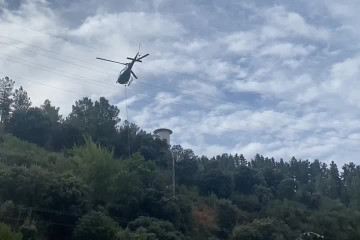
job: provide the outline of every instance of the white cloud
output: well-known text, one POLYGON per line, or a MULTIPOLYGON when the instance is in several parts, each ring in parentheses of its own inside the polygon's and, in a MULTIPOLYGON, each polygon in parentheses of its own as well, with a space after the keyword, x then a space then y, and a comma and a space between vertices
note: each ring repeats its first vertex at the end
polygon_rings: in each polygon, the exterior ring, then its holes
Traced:
POLYGON ((278 56, 281 58, 286 58, 303 57, 308 55, 316 49, 312 46, 306 46, 306 47, 299 45, 295 45, 291 43, 277 43, 265 47, 260 51, 260 55, 263 56, 278 56))
MULTIPOLYGON (((114 82, 121 67, 110 63, 96 61, 94 57, 104 57, 122 61, 137 51, 138 43, 142 43, 142 52, 151 54, 142 64, 136 64, 134 70, 140 78, 131 85, 128 92, 129 118, 150 132, 159 127, 167 127, 173 129, 172 142, 194 149, 197 154, 216 155, 224 152, 245 154, 248 159, 258 153, 271 157, 288 159, 294 155, 299 158, 318 158, 326 160, 346 161, 357 156, 346 148, 356 149, 360 137, 358 84, 360 61, 355 47, 359 39, 349 33, 358 24, 355 10, 348 12, 348 8, 358 9, 356 3, 342 3, 345 9, 334 11, 335 2, 331 1, 328 10, 332 15, 318 21, 306 14, 289 10, 292 3, 283 6, 267 7, 262 5, 243 8, 242 4, 230 5, 250 17, 240 21, 223 14, 227 9, 224 5, 216 6, 217 11, 212 12, 194 2, 176 5, 180 9, 172 9, 169 2, 156 0, 151 3, 152 8, 139 8, 141 1, 129 2, 120 10, 102 8, 99 3, 95 12, 79 20, 66 19, 57 9, 50 8, 46 1, 24 1, 17 11, 4 10, 0 17, 0 27, 8 36, 52 51, 45 51, 0 37, 0 41, 33 51, 27 51, 5 45, 1 45, 0 54, 7 54, 23 63, 12 62, 4 56, 0 56, 0 70, 51 86, 51 88, 14 77, 18 85, 23 84, 37 106, 47 98, 60 107, 63 114, 69 113, 73 102, 85 95, 95 98, 106 96, 121 109, 121 119, 125 118, 124 90, 114 82), (40 53, 75 63, 71 64, 45 57, 40 53), (39 70, 41 66, 50 68, 51 72, 39 70), (55 88, 67 89, 75 93, 65 92, 55 88), (346 52, 350 45, 354 51, 346 52)), ((315 3, 314 11, 322 11, 320 7, 315 3)))
POLYGON ((301 15, 295 12, 287 11, 285 7, 281 6, 276 6, 265 10, 264 14, 266 18, 268 23, 291 34, 295 37, 298 36, 306 37, 306 38, 318 40, 327 40, 330 36, 330 32, 326 28, 313 26, 306 21, 301 15))
POLYGON ((347 59, 342 62, 336 63, 332 66, 330 70, 329 79, 322 83, 322 88, 327 92, 335 96, 343 98, 346 103, 357 107, 358 109, 360 106, 360 97, 358 91, 360 84, 358 80, 360 76, 360 69, 359 71, 360 63, 360 57, 356 57, 347 59))
POLYGON ((249 32, 235 32, 237 33, 232 33, 226 36, 223 40, 228 46, 228 50, 232 52, 246 55, 251 53, 255 50, 262 44, 258 37, 255 33, 249 32))

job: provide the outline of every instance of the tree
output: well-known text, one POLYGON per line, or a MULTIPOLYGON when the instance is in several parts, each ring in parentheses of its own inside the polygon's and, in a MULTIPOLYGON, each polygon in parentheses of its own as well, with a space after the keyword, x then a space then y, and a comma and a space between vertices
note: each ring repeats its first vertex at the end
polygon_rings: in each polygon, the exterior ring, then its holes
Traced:
POLYGON ((115 240, 118 233, 120 229, 114 221, 103 213, 96 211, 91 211, 90 213, 84 216, 80 219, 78 224, 74 232, 74 239, 79 240, 115 240))
POLYGON ((236 170, 235 174, 234 175, 234 184, 235 190, 239 192, 239 193, 248 194, 253 191, 255 185, 257 181, 256 182, 255 172, 250 167, 244 166, 239 166, 236 170))
POLYGON ((15 82, 7 77, 0 79, 0 118, 1 116, 0 122, 5 123, 6 123, 9 117, 11 109, 11 106, 13 102, 12 95, 15 82))
POLYGON ((248 165, 248 163, 244 156, 242 155, 244 154, 240 154, 239 159, 239 165, 246 166, 248 165))
POLYGON ((267 218, 263 219, 256 219, 252 222, 246 225, 241 225, 235 228, 233 233, 232 240, 270 240, 291 239, 295 239, 294 234, 290 230, 288 226, 281 221, 271 218, 267 218))
POLYGON ((237 207, 233 205, 231 201, 223 199, 222 199, 217 203, 216 210, 216 218, 218 226, 223 230, 220 231, 223 231, 225 236, 226 236, 231 233, 234 227, 236 226, 238 213, 239 211, 237 207))
POLYGON ((176 180, 177 184, 183 184, 187 186, 192 186, 196 184, 198 180, 199 170, 198 163, 198 159, 195 155, 193 151, 189 149, 184 149, 179 145, 174 145, 171 150, 176 164, 176 180))
POLYGON ((265 168, 263 171, 263 175, 266 182, 267 186, 274 190, 276 190, 281 181, 284 179, 284 175, 283 174, 280 170, 272 168, 265 168))
POLYGON ((63 123, 63 119, 59 112, 60 108, 52 105, 50 100, 46 99, 40 108, 43 115, 50 121, 49 138, 48 143, 46 147, 51 150, 61 151, 65 148, 71 148, 75 144, 82 143, 82 136, 77 129, 68 124, 63 123))
POLYGON ((77 169, 76 169, 82 179, 88 184, 92 191, 92 196, 94 203, 99 204, 105 204, 111 197, 110 190, 113 179, 116 174, 119 170, 119 162, 115 160, 113 152, 108 150, 100 145, 95 143, 90 137, 85 137, 85 145, 79 147, 77 146, 73 148, 74 159, 77 169))
POLYGON ((233 233, 231 240, 262 240, 264 239, 262 235, 259 230, 251 226, 245 225, 241 225, 237 227, 236 227, 233 233))
POLYGON ((155 218, 145 217, 140 217, 135 220, 129 223, 128 228, 133 232, 132 235, 135 239, 139 239, 154 240, 158 239, 165 240, 187 240, 187 238, 180 232, 176 230, 172 223, 165 221, 159 220, 155 218), (147 236, 141 239, 140 236, 147 236))
POLYGON ((17 111, 13 113, 7 125, 7 130, 15 136, 19 138, 39 145, 44 146, 48 145, 51 139, 51 123, 49 118, 42 113, 41 109, 36 107, 34 108, 29 108, 28 111, 17 111))
POLYGON ((80 130, 81 133, 86 134, 92 137, 95 141, 100 143, 108 147, 108 148, 112 148, 116 145, 117 135, 119 129, 118 124, 120 121, 119 115, 120 111, 116 106, 109 104, 109 101, 103 97, 94 103, 91 99, 86 97, 81 100, 76 101, 72 107, 72 111, 66 120, 67 123, 80 130))
POLYGON ((83 132, 87 132, 87 134, 92 135, 91 129, 92 127, 93 119, 92 119, 94 115, 93 112, 93 104, 92 100, 86 97, 81 100, 76 101, 74 106, 73 104, 72 109, 72 111, 67 118, 67 121, 79 129, 83 132))
POLYGON ((29 168, 23 167, 13 166, 0 170, 0 184, 3 188, 0 188, 0 194, 1 198, 6 199, 12 200, 16 204, 28 206, 37 207, 41 206, 42 200, 42 194, 48 191, 49 182, 52 176, 50 175, 49 171, 38 166, 32 166, 29 168))
POLYGON ((59 224, 50 224, 47 230, 47 235, 52 239, 66 239, 70 238, 74 229, 68 226, 64 226, 63 224, 74 225, 78 219, 78 216, 85 214, 89 207, 89 187, 79 178, 68 172, 67 172, 62 174, 55 176, 49 181, 49 185, 47 191, 43 195, 43 206, 46 208, 61 212, 67 212, 72 213, 71 215, 65 214, 56 214, 51 217, 50 221, 59 224))
POLYGON ((289 178, 286 178, 281 181, 278 188, 278 197, 281 199, 292 199, 295 194, 296 189, 296 185, 297 186, 295 181, 289 178))
POLYGON ((273 191, 269 188, 266 187, 262 185, 255 185, 255 189, 254 193, 258 198, 259 202, 263 205, 265 205, 271 201, 274 197, 273 191))
POLYGON ((27 111, 30 107, 32 103, 27 93, 23 88, 23 87, 18 88, 20 89, 16 89, 13 95, 13 110, 16 111, 27 111))
POLYGON ((208 171, 201 174, 200 178, 199 183, 200 192, 205 195, 209 195, 209 194, 213 193, 219 197, 220 198, 227 198, 231 195, 232 187, 232 183, 231 178, 229 175, 223 174, 220 170, 216 169, 212 169, 208 171))
POLYGON ((333 160, 330 165, 330 168, 328 174, 328 187, 328 193, 329 197, 334 198, 332 199, 338 198, 340 197, 341 191, 341 180, 340 178, 338 169, 336 164, 335 164, 333 160))
POLYGON ((41 109, 44 115, 48 117, 50 119, 51 123, 55 124, 56 123, 60 123, 62 119, 62 117, 59 113, 60 108, 52 105, 50 100, 46 99, 42 105, 41 104, 41 109))

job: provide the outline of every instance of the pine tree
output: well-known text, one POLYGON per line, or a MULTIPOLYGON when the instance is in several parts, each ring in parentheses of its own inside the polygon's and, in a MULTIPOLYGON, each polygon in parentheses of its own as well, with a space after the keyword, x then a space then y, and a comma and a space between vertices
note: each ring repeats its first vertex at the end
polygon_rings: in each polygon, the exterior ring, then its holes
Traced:
POLYGON ((13 95, 13 110, 16 111, 26 111, 28 110, 32 103, 26 91, 21 87, 18 89, 16 89, 13 95))
POLYGON ((340 178, 338 169, 336 164, 335 164, 333 160, 330 165, 330 168, 328 174, 328 193, 329 197, 334 198, 334 199, 339 197, 341 192, 341 180, 340 178))
POLYGON ((0 79, 0 118, 1 116, 0 122, 5 123, 9 118, 11 107, 11 106, 13 102, 12 96, 14 85, 15 82, 7 77, 0 79))
POLYGON ((61 121, 62 117, 59 113, 60 108, 52 105, 50 100, 46 99, 43 104, 42 106, 41 104, 41 109, 44 114, 44 115, 48 116, 51 122, 54 123, 58 123, 61 121))

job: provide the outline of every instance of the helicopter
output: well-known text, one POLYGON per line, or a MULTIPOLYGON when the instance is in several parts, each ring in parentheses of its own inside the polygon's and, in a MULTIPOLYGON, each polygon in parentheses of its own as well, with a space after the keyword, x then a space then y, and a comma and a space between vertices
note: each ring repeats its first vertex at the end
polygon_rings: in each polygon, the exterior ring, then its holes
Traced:
POLYGON ((136 79, 138 79, 138 78, 132 70, 132 68, 136 61, 137 62, 142 62, 142 59, 150 55, 149 54, 141 55, 140 56, 139 50, 140 52, 140 46, 138 51, 134 58, 127 57, 127 59, 131 60, 132 61, 128 63, 124 63, 111 60, 97 57, 96 59, 106 61, 115 63, 127 66, 124 69, 120 71, 117 81, 117 83, 126 85, 126 83, 129 87, 133 80, 132 76, 133 77, 136 79))

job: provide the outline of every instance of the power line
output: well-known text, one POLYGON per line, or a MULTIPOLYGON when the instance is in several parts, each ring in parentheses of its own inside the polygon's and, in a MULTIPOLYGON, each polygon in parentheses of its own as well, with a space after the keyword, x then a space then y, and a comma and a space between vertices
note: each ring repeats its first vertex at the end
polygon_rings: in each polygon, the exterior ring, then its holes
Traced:
MULTIPOLYGON (((0 53, 0 54, 8 57, 10 58, 6 60, 36 68, 37 68, 43 71, 53 72, 53 73, 67 77, 72 79, 76 79, 81 81, 92 82, 100 86, 105 87, 115 87, 112 85, 106 84, 102 82, 82 77, 79 75, 75 75, 73 76, 63 72, 45 66, 26 63, 17 61, 12 59, 11 56, 0 53)), ((174 105, 184 106, 188 108, 204 110, 207 112, 212 112, 215 110, 208 108, 206 108, 202 106, 186 104, 182 103, 172 102, 169 104, 176 104, 174 105)), ((344 137, 340 137, 332 134, 326 133, 320 133, 314 132, 314 134, 322 135, 326 135, 340 139, 347 139, 349 140, 360 141, 360 139, 356 138, 344 137)), ((275 124, 272 122, 268 122, 260 120, 256 119, 258 120, 251 120, 251 121, 273 126, 275 124)), ((131 91, 137 92, 138 95, 141 95, 147 97, 152 97, 152 96, 132 90, 131 91)), ((156 99, 160 101, 164 100, 169 103, 169 100, 165 98, 157 97, 156 99)), ((302 131, 302 130, 292 126, 288 126, 288 128, 298 131, 302 131)), ((241 118, 237 116, 236 118, 241 120, 244 121, 250 121, 249 119, 245 118, 241 118)), ((281 128, 283 126, 277 125, 281 128)))
MULTIPOLYGON (((51 56, 43 54, 24 48, 19 47, 13 44, 8 43, 0 42, 0 44, 6 45, 15 48, 39 55, 45 57, 62 62, 78 67, 95 72, 104 74, 109 76, 113 76, 113 74, 99 70, 87 67, 88 66, 81 65, 76 63, 70 62, 66 60, 51 56)), ((171 89, 161 86, 159 86, 141 81, 142 80, 136 80, 140 83, 144 85, 147 85, 151 87, 170 91, 177 92, 181 94, 189 95, 193 97, 205 100, 209 100, 208 99, 200 97, 197 95, 195 96, 194 94, 186 93, 179 91, 180 90, 171 89)), ((208 95, 213 99, 218 99, 220 98, 214 97, 216 96, 208 95)), ((223 99, 220 99, 223 102, 229 103, 229 102, 223 99)), ((116 70, 110 70, 114 72, 116 70)), ((120 71, 116 71, 118 73, 120 71)), ((17 40, 15 41, 20 41, 18 40, 17 40)))
MULTIPOLYGON (((63 91, 73 94, 75 94, 79 96, 84 97, 85 94, 83 94, 67 90, 68 89, 59 88, 48 85, 41 83, 35 81, 25 80, 25 82, 31 82, 35 84, 39 84, 47 87, 52 88, 63 91)), ((213 124, 209 124, 209 125, 226 130, 230 130, 233 132, 238 132, 242 130, 230 127, 226 127, 213 124)), ((272 138, 277 139, 283 141, 289 141, 293 142, 298 143, 299 141, 289 138, 280 137, 276 136, 272 136, 272 138)), ((349 151, 356 152, 360 152, 359 150, 350 149, 350 148, 339 147, 339 149, 347 150, 349 151)), ((187 117, 187 121, 193 122, 197 124, 199 123, 199 121, 191 120, 188 118, 187 117)), ((151 111, 162 115, 165 113, 158 112, 154 110, 151 111)), ((157 99, 157 100, 166 102, 166 100, 161 99, 157 99)), ((22 77, 17 76, 17 78, 21 79, 25 79, 22 77)), ((170 104, 174 104, 173 102, 169 101, 167 102, 170 104)), ((0 71, 0 73, 4 74, 5 73, 0 71)), ((141 96, 141 93, 137 93, 140 94, 141 96)), ((184 104, 179 104, 182 105, 184 104)))
MULTIPOLYGON (((202 100, 207 100, 207 99, 194 94, 188 93, 174 89, 173 89, 172 85, 171 87, 167 87, 155 85, 150 83, 144 82, 141 80, 137 80, 140 84, 147 85, 151 87, 179 93, 182 94, 189 95, 195 98, 204 99, 202 100)), ((61 59, 54 57, 42 54, 41 56, 47 57, 53 59, 82 68, 111 76, 113 76, 113 75, 106 72, 91 68, 61 59)), ((325 122, 320 122, 307 119, 300 119, 303 121, 311 122, 319 124, 324 125, 336 126, 341 127, 341 125, 335 123, 325 122)), ((203 93, 203 95, 206 95, 213 100, 217 99, 224 103, 231 103, 233 102, 215 96, 203 93)), ((35 45, 31 45, 16 39, 7 37, 2 35, 0 35, 0 36, 16 41, 21 42, 25 44, 30 46, 34 46, 45 51, 52 52, 58 55, 56 52, 37 47, 35 45)), ((0 42, 0 44, 4 44, 13 47, 33 53, 38 54, 37 52, 27 49, 18 47, 12 44, 0 42)), ((178 72, 171 70, 169 70, 159 67, 161 69, 170 72, 172 72, 184 75, 192 76, 192 75, 185 73, 178 72)), ((286 113, 281 113, 291 118, 295 119, 299 119, 299 117, 286 113)), ((77 61, 88 63, 88 62, 81 60, 77 59, 77 61)), ((282 99, 286 102, 288 100, 282 99)), ((115 73, 115 70, 111 70, 109 71, 114 71, 115 73)), ((300 106, 302 105, 298 104, 296 104, 300 106)), ((73 57, 69 57, 67 58, 71 58, 73 57)), ((163 84, 166 85, 168 84, 163 84)), ((271 110, 273 109, 268 109, 271 110)))
POLYGON ((43 35, 47 35, 53 38, 60 39, 66 42, 72 43, 86 48, 89 50, 95 51, 93 50, 97 50, 99 49, 93 46, 87 45, 82 42, 81 43, 76 41, 67 39, 61 36, 47 32, 43 30, 40 30, 28 27, 21 26, 21 25, 15 22, 8 19, 0 19, 2 20, 10 23, 17 26, 18 27, 23 29, 28 30, 35 32, 37 32, 43 35))
MULTIPOLYGON (((54 51, 41 47, 38 46, 33 44, 27 43, 23 41, 13 38, 0 34, 0 37, 3 38, 20 43, 24 45, 32 47, 49 53, 53 54, 57 56, 60 56, 71 59, 91 65, 96 65, 92 62, 86 61, 85 60, 70 56, 67 56, 63 54, 59 54, 58 52, 54 51)), ((110 69, 107 70, 111 71, 115 71, 116 70, 110 69)), ((10 42, 9 44, 11 44, 10 42)), ((97 68, 97 65, 96 66, 97 68)))
MULTIPOLYGON (((50 72, 70 78, 75 79, 82 81, 93 82, 103 87, 115 87, 112 85, 106 84, 102 82, 82 77, 79 75, 68 74, 62 71, 59 71, 53 68, 50 68, 46 66, 38 65, 31 64, 17 61, 12 59, 13 57, 10 56, 5 54, 0 53, 0 54, 5 56, 8 57, 7 59, 3 58, 3 59, 14 62, 19 64, 26 65, 32 67, 37 68, 41 70, 50 72)), ((215 110, 207 108, 206 108, 202 106, 186 104, 182 103, 176 103, 172 102, 171 104, 182 105, 190 108, 197 109, 202 109, 206 111, 207 112, 212 112, 215 110)), ((314 132, 314 134, 322 135, 326 135, 340 139, 346 139, 351 140, 360 141, 360 139, 357 138, 343 137, 336 136, 332 134, 326 133, 322 133, 314 132)), ((258 120, 251 120, 251 121, 255 122, 258 122, 267 125, 271 124, 269 125, 273 126, 275 124, 272 122, 268 122, 260 120, 256 119, 258 120)), ((292 126, 286 126, 289 128, 298 131, 302 131, 302 130, 292 126)), ((139 92, 136 94, 145 96, 150 97, 149 95, 142 93, 139 92)), ((237 116, 236 118, 245 121, 250 121, 249 120, 245 118, 241 118, 237 116)), ((161 98, 156 98, 161 101, 161 98)), ((281 128, 282 126, 277 125, 281 128)), ((167 100, 169 99, 164 99, 167 100)))
MULTIPOLYGON (((60 88, 53 86, 49 85, 39 82, 27 79, 26 78, 26 82, 31 82, 35 84, 41 85, 47 87, 59 90, 64 91, 71 94, 78 96, 81 96, 82 97, 86 95, 86 94, 81 95, 80 93, 76 92, 66 89, 60 88)), ((0 71, 0 73, 4 74, 5 75, 6 73, 0 71)), ((22 77, 17 77, 21 79, 21 78, 23 79, 22 77)))
MULTIPOLYGON (((84 216, 88 214, 79 214, 71 212, 66 211, 62 211, 46 208, 28 207, 20 205, 16 205, 12 206, 7 206, 14 209, 31 211, 48 213, 53 214, 58 214, 79 217, 79 218, 84 216)), ((123 223, 129 223, 137 219, 122 218, 111 216, 107 216, 110 218, 114 221, 118 223, 122 222, 123 223)), ((49 221, 41 221, 41 223, 46 223, 56 225, 72 227, 76 227, 78 225, 72 224, 66 224, 49 221)), ((225 231, 228 229, 220 228, 204 224, 200 224, 204 226, 214 229, 212 230, 225 231)), ((9 218, 7 219, 14 220, 28 220, 25 218, 18 218, 6 217, 2 217, 2 219, 9 218)), ((192 229, 202 229, 197 227, 196 227, 192 227, 192 229)), ((97 227, 91 227, 92 229, 97 227)), ((162 220, 164 219, 160 219, 158 220, 162 220)))
POLYGON ((12 44, 1 42, 0 43, 1 44, 6 45, 11 47, 16 48, 20 50, 22 50, 35 54, 51 59, 62 62, 78 67, 88 70, 104 74, 109 75, 107 72, 105 72, 84 66, 80 64, 74 63, 66 60, 51 56, 37 52, 24 48, 18 47, 12 44))
MULTIPOLYGON (((31 66, 42 69, 46 69, 51 72, 55 72, 62 75, 70 78, 74 78, 75 77, 65 75, 64 72, 61 72, 45 66, 35 65, 37 66, 31 66)), ((74 64, 76 66, 95 71, 109 75, 112 75, 107 73, 100 71, 95 70, 82 65, 74 64)), ((80 76, 80 78, 79 79, 79 75, 75 75, 76 78, 83 81, 89 81, 80 76)), ((344 139, 344 137, 340 137, 327 133, 324 134, 334 137, 344 139)), ((10 59, 6 59, 14 62, 14 60, 11 60, 11 58, 15 58, 13 57, 5 54, 1 54, 10 58, 10 59)), ((97 81, 93 80, 89 80, 105 86, 106 86, 104 83, 97 81)), ((356 138, 351 138, 347 137, 346 139, 360 141, 360 139, 356 138)), ((197 107, 200 108, 204 109, 207 111, 212 111, 214 110, 202 107, 197 107)), ((267 124, 269 123, 264 121, 258 120, 254 120, 252 121, 261 122, 267 124)), ((21 49, 32 52, 33 53, 37 53, 35 52, 27 49, 21 48, 19 49, 21 49)), ((17 62, 15 61, 15 62, 20 64, 29 65, 28 63, 23 63, 17 62)), ((50 57, 51 58, 56 59, 60 61, 64 61, 61 59, 50 57)), ((73 64, 73 63, 66 61, 64 62, 66 63, 73 64)), ((292 127, 288 127, 294 129, 299 130, 299 129, 292 127)), ((192 107, 193 109, 193 105, 188 105, 188 107, 192 107)), ((300 120, 304 121, 308 121, 309 120, 303 119, 300 120)), ((5 43, 0 42, 0 44, 4 44, 5 43)), ((17 48, 18 47, 14 46, 13 47, 17 48)), ((45 55, 43 55, 47 57, 49 56, 45 55)), ((316 122, 314 122, 318 124, 320 123, 316 122)), ((111 86, 112 85, 107 85, 107 86, 111 86)), ((10 44, 6 44, 11 46, 10 44)), ((297 119, 299 118, 294 118, 297 119)), ((314 133, 317 134, 319 133, 314 133)))

